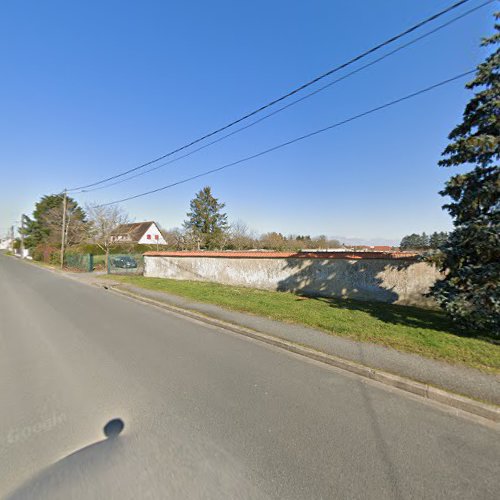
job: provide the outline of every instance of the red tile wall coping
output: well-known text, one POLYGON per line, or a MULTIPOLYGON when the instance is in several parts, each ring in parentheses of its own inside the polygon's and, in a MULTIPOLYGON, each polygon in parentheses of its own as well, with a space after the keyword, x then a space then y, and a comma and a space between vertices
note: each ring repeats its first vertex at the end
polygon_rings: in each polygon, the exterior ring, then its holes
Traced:
POLYGON ((247 258, 251 259, 266 258, 284 258, 321 259, 402 259, 416 260, 419 255, 415 253, 395 252, 274 252, 258 251, 254 252, 218 251, 150 251, 143 254, 144 256, 159 257, 194 257, 217 258, 247 258))

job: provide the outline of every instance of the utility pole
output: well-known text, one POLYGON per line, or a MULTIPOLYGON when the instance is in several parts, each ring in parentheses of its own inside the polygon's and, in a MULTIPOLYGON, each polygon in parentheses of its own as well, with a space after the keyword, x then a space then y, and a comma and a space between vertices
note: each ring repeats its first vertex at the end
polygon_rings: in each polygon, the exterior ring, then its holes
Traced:
POLYGON ((13 224, 10 229, 10 251, 14 253, 14 243, 15 229, 13 224))
POLYGON ((66 221, 67 199, 67 190, 65 189, 63 193, 63 205, 62 228, 61 242, 60 263, 60 268, 63 269, 64 262, 64 258, 66 229, 66 221))
POLYGON ((24 242, 24 214, 22 214, 21 217, 21 224, 20 237, 21 243, 20 247, 21 253, 21 258, 24 258, 25 251, 24 242))

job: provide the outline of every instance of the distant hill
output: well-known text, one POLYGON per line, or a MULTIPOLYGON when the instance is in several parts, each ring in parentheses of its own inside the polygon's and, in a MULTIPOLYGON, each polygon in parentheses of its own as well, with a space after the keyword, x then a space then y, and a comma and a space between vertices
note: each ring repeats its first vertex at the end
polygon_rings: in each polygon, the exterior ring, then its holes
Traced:
POLYGON ((365 239, 361 238, 355 238, 335 235, 330 237, 330 239, 335 239, 346 245, 352 245, 359 246, 357 245, 378 246, 386 245, 389 246, 398 246, 400 242, 399 240, 380 238, 365 239))

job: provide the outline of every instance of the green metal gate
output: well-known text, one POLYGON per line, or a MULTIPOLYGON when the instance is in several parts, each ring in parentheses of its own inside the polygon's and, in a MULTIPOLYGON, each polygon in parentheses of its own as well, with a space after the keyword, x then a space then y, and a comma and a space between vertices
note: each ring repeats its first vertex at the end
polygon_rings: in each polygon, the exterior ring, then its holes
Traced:
POLYGON ((83 272, 93 272, 93 255, 91 254, 69 253, 64 254, 64 267, 71 270, 75 270, 83 272))

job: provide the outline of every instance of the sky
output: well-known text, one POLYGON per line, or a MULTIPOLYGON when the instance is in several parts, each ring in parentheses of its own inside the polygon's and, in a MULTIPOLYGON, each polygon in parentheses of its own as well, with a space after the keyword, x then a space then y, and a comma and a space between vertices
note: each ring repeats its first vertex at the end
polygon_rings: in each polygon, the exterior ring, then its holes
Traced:
MULTIPOLYGON (((241 3, 228 0, 169 2, 159 0, 127 1, 6 0, 0 3, 0 236, 25 213, 31 214, 39 197, 100 180, 156 158, 242 116, 450 5, 454 0, 364 0, 355 3, 336 0, 255 0, 241 3)), ((350 237, 375 242, 398 241, 407 233, 449 230, 452 226, 450 217, 441 207, 445 201, 438 193, 448 177, 460 170, 436 166, 451 130, 460 120, 465 105, 472 96, 463 79, 419 97, 245 163, 121 205, 134 221, 155 220, 166 228, 181 226, 193 195, 207 184, 224 204, 230 221, 244 220, 253 231, 350 237)), ((488 55, 478 43, 493 31, 494 2, 406 49, 259 124, 184 159, 127 182, 91 192, 72 194, 80 204, 109 202, 166 185, 256 153, 472 69, 488 55)), ((392 48, 485 1, 475 0, 396 44, 392 48)), ((347 73, 345 69, 322 83, 347 73)))

